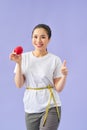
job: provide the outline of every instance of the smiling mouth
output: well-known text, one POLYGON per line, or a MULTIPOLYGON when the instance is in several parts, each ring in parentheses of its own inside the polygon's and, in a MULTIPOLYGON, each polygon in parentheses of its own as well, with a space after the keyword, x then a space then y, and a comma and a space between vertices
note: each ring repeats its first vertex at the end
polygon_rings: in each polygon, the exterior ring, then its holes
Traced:
POLYGON ((36 44, 37 47, 42 47, 44 45, 42 44, 38 45, 36 44))

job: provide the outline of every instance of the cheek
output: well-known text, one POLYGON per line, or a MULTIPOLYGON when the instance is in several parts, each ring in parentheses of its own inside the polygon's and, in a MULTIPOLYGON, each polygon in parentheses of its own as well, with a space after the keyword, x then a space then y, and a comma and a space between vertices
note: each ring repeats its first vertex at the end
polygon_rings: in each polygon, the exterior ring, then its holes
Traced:
POLYGON ((35 44, 35 41, 36 40, 32 39, 32 44, 35 44))
POLYGON ((47 41, 45 41, 45 46, 47 46, 49 42, 47 41))

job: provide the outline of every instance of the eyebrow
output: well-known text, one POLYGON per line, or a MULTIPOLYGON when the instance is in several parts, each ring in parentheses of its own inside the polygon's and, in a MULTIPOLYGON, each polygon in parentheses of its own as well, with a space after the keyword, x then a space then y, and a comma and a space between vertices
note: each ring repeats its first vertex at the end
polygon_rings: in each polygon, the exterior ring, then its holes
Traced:
MULTIPOLYGON (((42 36, 48 36, 45 34, 41 34, 43 35, 39 35, 42 36)), ((33 34, 33 36, 38 36, 38 34, 33 34)))

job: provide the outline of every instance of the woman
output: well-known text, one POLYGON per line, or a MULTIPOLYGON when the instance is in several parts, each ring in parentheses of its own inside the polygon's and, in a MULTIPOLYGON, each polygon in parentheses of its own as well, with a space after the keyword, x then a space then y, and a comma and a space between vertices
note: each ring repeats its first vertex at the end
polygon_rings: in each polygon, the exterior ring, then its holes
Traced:
POLYGON ((27 130, 57 130, 60 122, 61 114, 61 102, 58 93, 62 91, 65 85, 66 80, 68 72, 66 65, 66 61, 65 61, 62 63, 60 58, 57 56, 49 52, 48 53, 47 47, 50 41, 51 37, 51 30, 49 26, 45 24, 39 24, 35 26, 32 32, 32 43, 34 47, 34 50, 18 55, 16 53, 12 52, 10 55, 10 59, 16 62, 16 66, 14 71, 15 73, 15 83, 18 88, 20 88, 25 85, 26 87, 23 100, 24 104, 25 116, 27 130))

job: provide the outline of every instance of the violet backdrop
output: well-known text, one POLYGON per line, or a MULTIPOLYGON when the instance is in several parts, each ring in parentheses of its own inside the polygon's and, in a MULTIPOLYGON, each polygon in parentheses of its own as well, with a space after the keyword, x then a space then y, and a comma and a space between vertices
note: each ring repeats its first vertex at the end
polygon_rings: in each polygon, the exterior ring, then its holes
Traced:
POLYGON ((14 72, 15 63, 9 60, 9 55, 14 48, 18 45, 23 46, 24 52, 29 51, 33 49, 31 42, 31 33, 33 28, 36 24, 43 23, 47 24, 51 27, 52 31, 52 38, 50 43, 48 47, 48 51, 53 53, 59 56, 62 60, 66 59, 69 72, 66 85, 64 89, 60 94, 60 96, 62 103, 62 116, 60 125, 59 130, 87 130, 87 75, 87 58, 86 60, 87 52, 87 0, 1 0, 0 3, 0 60, 0 130, 26 130, 25 123, 24 115, 23 100, 22 102, 24 92, 24 88, 20 89, 16 88, 14 81, 14 75, 13 70, 14 72))

